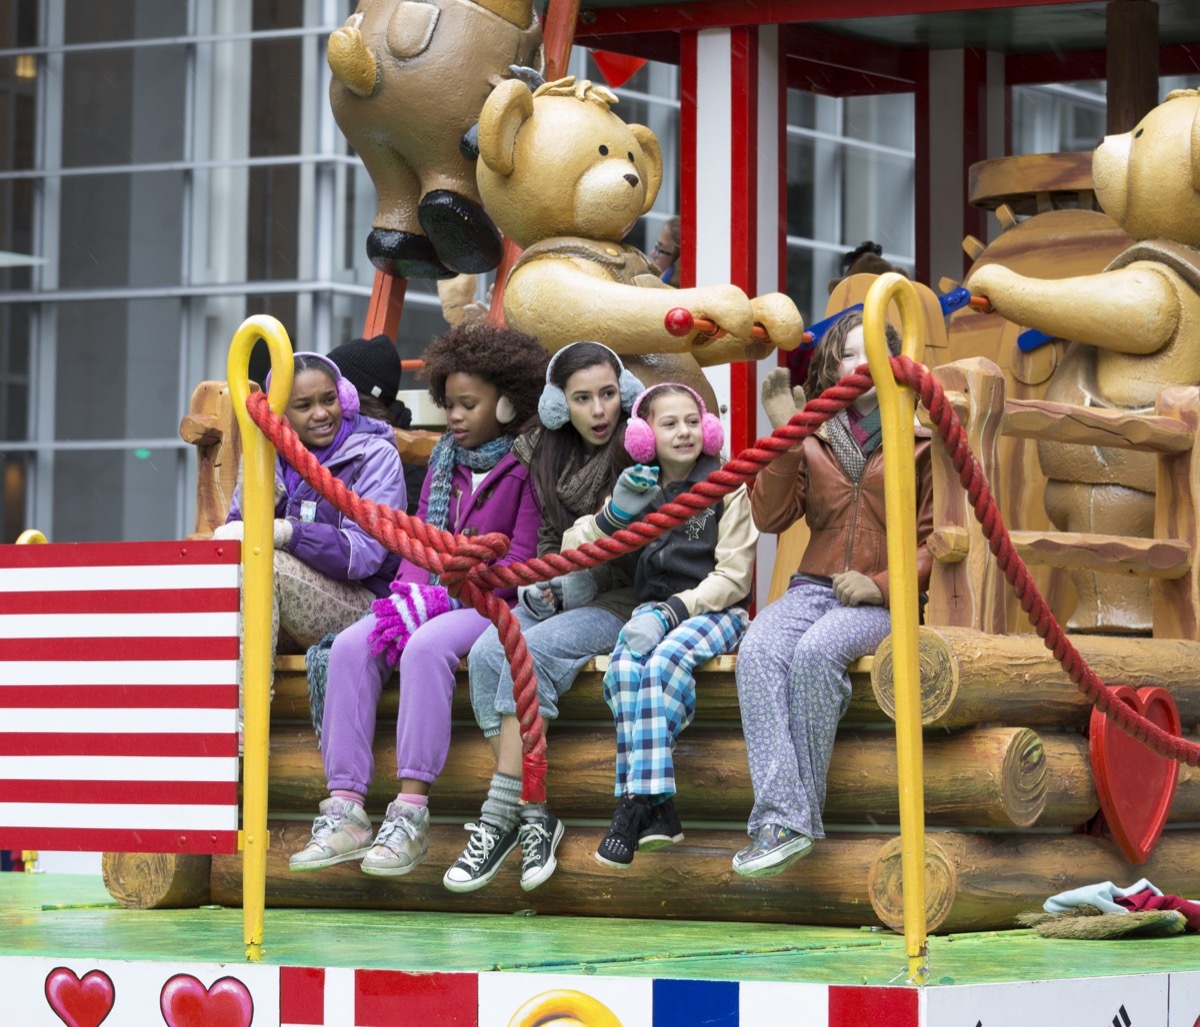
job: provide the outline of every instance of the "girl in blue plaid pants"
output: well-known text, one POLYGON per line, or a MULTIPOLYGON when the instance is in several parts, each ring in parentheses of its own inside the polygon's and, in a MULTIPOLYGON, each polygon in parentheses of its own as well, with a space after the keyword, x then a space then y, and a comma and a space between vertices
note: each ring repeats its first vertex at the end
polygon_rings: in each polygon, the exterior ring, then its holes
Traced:
MULTIPOLYGON (((615 794, 620 800, 608 831, 595 853, 598 862, 621 870, 630 866, 636 849, 651 850, 682 840, 683 832, 671 798, 676 790, 672 753, 679 734, 693 719, 695 704, 694 668, 714 657, 734 650, 746 629, 749 614, 742 607, 751 589, 757 533, 752 520, 745 486, 646 545, 639 554, 634 585, 640 604, 621 631, 604 680, 604 695, 614 715, 617 737, 615 794)), ((706 412, 701 398, 687 386, 666 383, 647 390, 635 401, 625 438, 626 449, 639 464, 623 472, 601 513, 581 519, 564 537, 564 550, 614 532, 685 492, 719 467, 723 434, 719 420, 706 412)))

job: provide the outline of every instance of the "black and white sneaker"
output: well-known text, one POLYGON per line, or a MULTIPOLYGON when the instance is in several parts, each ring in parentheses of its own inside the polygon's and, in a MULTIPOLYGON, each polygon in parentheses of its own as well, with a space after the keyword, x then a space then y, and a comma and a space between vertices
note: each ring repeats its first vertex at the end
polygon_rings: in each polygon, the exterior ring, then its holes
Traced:
POLYGON ((546 881, 555 871, 557 864, 555 853, 564 833, 563 826, 557 817, 542 808, 533 816, 523 815, 519 821, 519 835, 522 851, 521 888, 530 892, 546 881))
POLYGON ((473 832, 466 849, 444 875, 443 883, 446 888, 455 892, 468 892, 484 887, 490 882, 509 853, 517 846, 519 839, 517 825, 504 832, 493 824, 480 820, 479 824, 466 824, 465 829, 473 832))
POLYGON ((638 848, 642 851, 654 851, 681 842, 684 838, 683 829, 672 800, 669 796, 663 803, 650 805, 647 817, 638 836, 638 848))
POLYGON ((639 834, 649 814, 646 798, 642 796, 625 796, 620 801, 614 814, 608 831, 596 850, 595 857, 600 864, 623 870, 630 866, 637 848, 639 834))

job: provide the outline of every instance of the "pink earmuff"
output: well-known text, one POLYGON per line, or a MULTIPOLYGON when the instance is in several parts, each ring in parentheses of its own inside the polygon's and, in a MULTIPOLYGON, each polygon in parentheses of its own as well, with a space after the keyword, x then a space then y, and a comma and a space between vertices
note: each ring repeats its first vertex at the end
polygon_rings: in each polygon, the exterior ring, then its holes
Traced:
POLYGON ((625 434, 625 447, 628 454, 636 461, 644 464, 652 462, 656 456, 656 445, 653 428, 638 412, 641 404, 649 394, 666 386, 683 389, 695 399, 701 413, 702 451, 705 455, 714 456, 719 454, 724 441, 724 432, 720 419, 707 411, 702 398, 690 387, 677 383, 661 383, 642 392, 633 403, 625 434))

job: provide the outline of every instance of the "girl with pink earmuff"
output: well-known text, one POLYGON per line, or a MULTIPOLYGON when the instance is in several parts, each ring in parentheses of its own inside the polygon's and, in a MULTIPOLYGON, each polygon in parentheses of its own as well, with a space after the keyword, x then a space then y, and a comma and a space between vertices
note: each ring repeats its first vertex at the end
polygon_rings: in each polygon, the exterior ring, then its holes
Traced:
MULTIPOLYGON (((695 708, 694 668, 716 656, 733 651, 746 629, 758 533, 752 521, 747 489, 743 485, 722 500, 648 543, 639 553, 634 577, 638 605, 620 633, 604 679, 604 695, 614 716, 617 735, 615 795, 620 799, 610 827, 595 853, 598 862, 617 869, 628 868, 637 849, 649 851, 683 840, 682 828, 672 800, 676 790, 672 754, 678 735, 692 720, 695 708)), ((580 519, 563 537, 564 550, 623 528, 687 491, 721 466, 722 425, 692 388, 668 382, 646 390, 634 402, 625 435, 626 450, 638 463, 620 475, 612 495, 598 514, 580 519)))
MULTIPOLYGON (((272 667, 280 628, 302 648, 357 622, 376 598, 386 595, 400 560, 322 497, 280 456, 275 466, 274 575, 271 647, 272 667)), ((360 413, 358 392, 330 359, 317 353, 295 353, 293 386, 283 415, 301 441, 330 473, 361 496, 379 504, 403 510, 406 502, 405 481, 392 427, 360 413)), ((213 539, 243 539, 240 488, 233 498, 226 523, 215 530, 213 539)))

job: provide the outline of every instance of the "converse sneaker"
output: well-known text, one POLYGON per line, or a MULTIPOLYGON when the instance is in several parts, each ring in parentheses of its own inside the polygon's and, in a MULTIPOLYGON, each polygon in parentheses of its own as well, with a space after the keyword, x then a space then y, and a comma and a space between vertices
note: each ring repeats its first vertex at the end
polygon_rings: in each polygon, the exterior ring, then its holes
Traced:
POLYGON ((760 828, 752 843, 738 852, 732 859, 733 870, 743 876, 754 878, 772 876, 779 873, 796 860, 806 855, 813 847, 813 839, 794 830, 775 824, 767 824, 760 828))
POLYGON ((638 843, 638 836, 649 815, 646 798, 642 796, 625 796, 620 801, 614 814, 608 831, 596 850, 595 857, 601 864, 623 870, 631 865, 638 843))
POLYGON ((653 851, 681 842, 684 838, 683 830, 671 798, 667 798, 664 802, 651 805, 638 837, 638 850, 643 851, 653 851))
POLYGON ((521 887, 527 891, 531 891, 547 880, 555 871, 557 864, 555 853, 564 833, 563 826, 557 817, 542 808, 533 816, 522 816, 519 822, 519 834, 522 851, 521 887))
POLYGON ((464 852, 446 872, 443 879, 444 887, 455 892, 469 892, 483 887, 490 882, 507 856, 517 846, 519 839, 517 826, 503 832, 496 826, 481 819, 478 824, 466 824, 465 829, 473 833, 464 852))
POLYGON ((371 848, 364 857, 361 866, 364 873, 381 876, 400 876, 408 873, 425 860, 428 852, 428 838, 429 816, 427 808, 413 806, 400 801, 394 801, 389 804, 385 818, 371 848))
POLYGON ((291 856, 288 868, 293 871, 307 871, 323 869, 340 863, 358 859, 368 851, 372 834, 371 822, 360 805, 338 798, 330 797, 319 804, 320 815, 314 821, 311 839, 305 848, 291 856))

